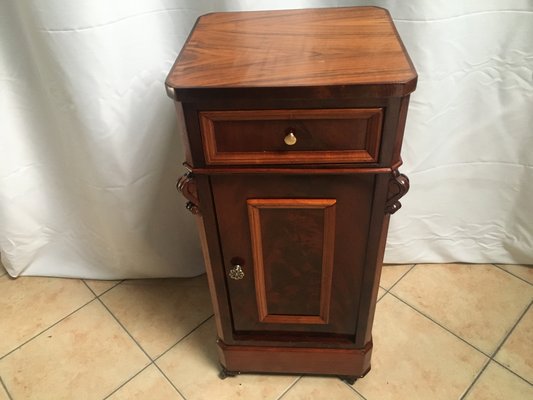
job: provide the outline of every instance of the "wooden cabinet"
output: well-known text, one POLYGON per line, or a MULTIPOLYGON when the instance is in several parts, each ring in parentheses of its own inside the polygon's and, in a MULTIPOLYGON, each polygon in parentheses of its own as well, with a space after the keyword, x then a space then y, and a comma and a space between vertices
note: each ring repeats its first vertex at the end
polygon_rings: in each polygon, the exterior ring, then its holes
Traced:
POLYGON ((187 173, 178 181, 178 188, 188 200, 187 207, 197 217, 217 326, 219 355, 224 374, 242 372, 304 373, 338 375, 352 381, 370 369, 371 330, 390 213, 400 208, 399 198, 408 190, 408 179, 399 173, 401 144, 409 97, 416 85, 416 74, 386 10, 372 7, 215 13, 200 17, 166 80, 167 92, 174 100, 184 136, 187 173))

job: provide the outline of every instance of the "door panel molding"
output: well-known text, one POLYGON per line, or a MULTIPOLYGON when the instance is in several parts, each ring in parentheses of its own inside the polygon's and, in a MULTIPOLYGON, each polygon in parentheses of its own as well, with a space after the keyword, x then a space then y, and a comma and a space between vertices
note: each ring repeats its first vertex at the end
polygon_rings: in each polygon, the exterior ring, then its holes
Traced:
MULTIPOLYGON (((259 319, 262 323, 285 324, 316 324, 323 325, 328 324, 331 305, 331 289, 333 277, 333 266, 335 239, 335 223, 336 199, 248 199, 247 204, 250 228, 256 292, 259 319), (318 248, 321 252, 320 263, 318 270, 316 265, 310 265, 313 273, 319 273, 318 298, 317 307, 313 307, 313 301, 309 299, 310 310, 305 312, 283 313, 276 313, 273 309, 277 301, 285 305, 280 308, 286 308, 288 303, 291 299, 284 298, 290 290, 291 282, 282 282, 276 281, 276 273, 282 278, 289 276, 275 270, 275 255, 266 261, 265 244, 268 252, 268 242, 273 239, 264 236, 265 220, 272 211, 291 213, 299 218, 294 228, 305 231, 306 223, 302 224, 302 219, 308 218, 311 226, 316 228, 302 238, 296 237, 290 237, 288 241, 295 240, 287 245, 301 246, 301 252, 307 252, 306 241, 315 241, 307 246, 311 249, 317 249, 316 240, 322 241, 318 248), (282 287, 279 291, 272 290, 273 286, 282 287)), ((283 218, 285 226, 279 226, 280 232, 290 224, 290 218, 283 218)), ((293 287, 302 287, 301 282, 294 282, 293 287)), ((272 237, 276 232, 269 231, 266 235, 272 237)), ((287 235, 280 234, 280 238, 287 238, 287 235)), ((275 225, 275 213, 273 219, 275 225)))

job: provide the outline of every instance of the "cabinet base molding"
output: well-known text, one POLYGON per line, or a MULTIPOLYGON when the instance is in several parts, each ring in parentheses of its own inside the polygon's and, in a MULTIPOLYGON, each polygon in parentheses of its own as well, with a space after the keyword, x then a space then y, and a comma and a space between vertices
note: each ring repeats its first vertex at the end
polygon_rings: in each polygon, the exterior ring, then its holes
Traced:
POLYGON ((227 345, 220 338, 217 342, 220 361, 226 376, 232 376, 242 372, 269 373, 315 374, 340 376, 344 379, 352 381, 359 377, 363 377, 370 369, 370 362, 372 347, 372 341, 368 342, 363 349, 306 348, 292 348, 288 347, 227 345))

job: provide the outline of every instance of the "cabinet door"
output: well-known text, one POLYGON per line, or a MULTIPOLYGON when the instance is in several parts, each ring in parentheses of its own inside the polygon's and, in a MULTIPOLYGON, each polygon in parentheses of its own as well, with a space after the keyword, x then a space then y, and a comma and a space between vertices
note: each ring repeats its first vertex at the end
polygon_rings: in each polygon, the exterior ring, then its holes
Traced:
POLYGON ((371 174, 351 175, 319 175, 311 176, 289 175, 220 175, 210 177, 216 211, 234 332, 235 338, 261 340, 299 340, 310 337, 353 342, 355 334, 370 217, 375 176, 371 174))

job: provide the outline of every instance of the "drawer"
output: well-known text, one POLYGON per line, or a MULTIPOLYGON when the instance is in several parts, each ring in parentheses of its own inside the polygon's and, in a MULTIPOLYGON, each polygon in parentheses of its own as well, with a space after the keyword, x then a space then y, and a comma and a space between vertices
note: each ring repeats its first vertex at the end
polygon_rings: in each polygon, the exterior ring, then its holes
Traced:
POLYGON ((205 156, 207 165, 234 164, 304 164, 327 163, 378 163, 383 112, 381 108, 354 109, 320 109, 221 111, 201 111, 199 115, 205 156))

